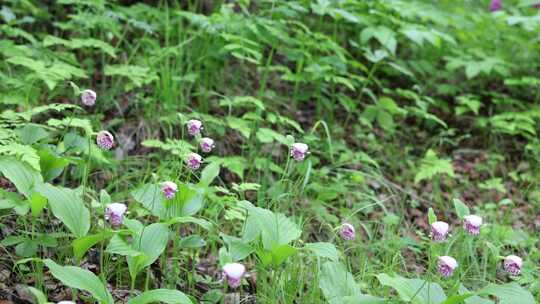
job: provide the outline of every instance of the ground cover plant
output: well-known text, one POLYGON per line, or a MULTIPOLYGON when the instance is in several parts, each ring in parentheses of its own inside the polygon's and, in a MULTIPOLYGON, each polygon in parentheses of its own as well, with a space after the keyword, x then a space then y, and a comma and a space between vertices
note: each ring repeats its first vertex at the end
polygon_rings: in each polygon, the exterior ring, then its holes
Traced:
POLYGON ((305 303, 524 304, 540 302, 539 236, 540 224, 540 75, 540 12, 535 1, 322 0, 154 1, 60 0, 56 1, 6 0, 0 4, 0 303, 305 303))

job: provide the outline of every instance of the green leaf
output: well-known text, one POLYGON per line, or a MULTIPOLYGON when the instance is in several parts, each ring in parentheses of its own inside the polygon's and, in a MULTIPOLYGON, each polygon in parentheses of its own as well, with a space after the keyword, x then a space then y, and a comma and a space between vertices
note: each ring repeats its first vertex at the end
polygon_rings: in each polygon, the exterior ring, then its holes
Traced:
POLYGON ((288 245, 276 245, 278 246, 273 246, 271 250, 270 251, 266 250, 266 263, 263 259, 263 264, 267 264, 266 265, 270 264, 276 267, 277 267, 283 263, 286 259, 294 255, 298 252, 298 249, 292 246, 288 245))
POLYGON ((37 184, 41 184, 43 180, 39 172, 33 169, 28 165, 17 160, 12 157, 0 157, 0 171, 4 176, 6 178, 12 182, 20 193, 22 193, 25 197, 30 198, 32 194, 33 189, 37 184))
POLYGON ((497 297, 499 300, 499 304, 534 304, 535 300, 531 293, 525 289, 515 282, 504 284, 491 284, 477 291, 477 294, 482 295, 489 295, 497 297))
POLYGON ((47 199, 43 196, 40 194, 36 192, 34 192, 29 199, 29 203, 32 214, 35 217, 39 217, 45 207, 46 207, 47 203, 47 199))
POLYGON ((460 219, 462 219, 466 216, 470 214, 470 211, 468 207, 460 200, 454 197, 453 202, 456 213, 460 219))
POLYGON ((393 55, 396 52, 397 44, 396 36, 394 31, 384 26, 380 26, 376 27, 368 27, 363 30, 360 35, 361 40, 364 44, 372 38, 375 38, 378 42, 389 50, 393 55))
POLYGON ((405 75, 413 78, 415 77, 414 73, 403 65, 400 65, 393 62, 386 62, 386 64, 387 64, 395 70, 405 75))
POLYGON ((346 296, 342 298, 342 302, 340 303, 347 304, 380 304, 387 303, 389 302, 385 299, 381 298, 363 294, 363 295, 350 296, 346 296))
MULTIPOLYGON (((490 300, 482 298, 472 293, 462 284, 461 283, 458 290, 459 296, 466 296, 466 298, 464 301, 465 304, 493 304, 494 302, 490 300)), ((443 304, 448 304, 452 303, 452 296, 451 296, 446 300, 450 302, 451 303, 445 303, 443 304)), ((460 304, 463 302, 457 302, 460 304)))
POLYGON ((45 105, 39 106, 35 106, 27 111, 23 112, 11 113, 13 115, 18 118, 22 119, 28 122, 30 122, 33 117, 39 114, 49 111, 64 112, 70 109, 83 109, 77 105, 71 104, 67 104, 51 103, 45 105))
POLYGON ((37 304, 47 304, 48 302, 47 298, 43 292, 42 291, 30 286, 27 287, 27 288, 30 293, 36 298, 37 304))
POLYGON ((30 209, 29 202, 17 193, 12 192, 8 192, 0 189, 0 193, 3 197, 3 199, 0 199, 0 209, 13 209, 17 215, 26 215, 30 209))
POLYGON ((199 184, 199 185, 204 186, 209 186, 215 178, 219 175, 220 169, 220 164, 216 162, 213 162, 209 164, 202 170, 200 179, 199 184))
POLYGON ((140 234, 142 231, 144 227, 144 225, 139 221, 135 219, 133 219, 125 218, 123 224, 125 226, 134 234, 140 234))
POLYGON ((377 113, 377 123, 384 129, 388 131, 393 131, 395 127, 393 118, 391 114, 385 111, 381 110, 380 109, 377 113))
POLYGON ((383 273, 377 275, 378 280, 382 285, 394 288, 398 293, 400 299, 406 302, 411 302, 415 304, 436 303, 440 303, 446 299, 446 296, 442 288, 439 284, 433 282, 429 283, 420 279, 409 279, 396 275, 393 277, 383 273))
POLYGON ((3 246, 12 246, 20 243, 24 241, 26 238, 22 236, 15 236, 11 235, 2 239, 0 242, 3 246))
POLYGON ((106 65, 103 73, 107 76, 119 76, 128 78, 134 87, 140 87, 144 85, 148 84, 158 79, 155 73, 149 67, 145 67, 128 65, 106 65))
POLYGON ((53 118, 49 119, 46 123, 50 126, 60 128, 58 127, 69 128, 74 128, 72 127, 83 129, 85 132, 87 136, 89 136, 94 133, 92 128, 92 124, 90 120, 73 117, 66 117, 62 119, 61 120, 53 118))
POLYGON ((233 129, 238 131, 243 137, 247 139, 250 136, 251 132, 251 123, 248 121, 240 118, 234 117, 227 117, 226 121, 229 127, 233 129))
POLYGON ((242 179, 243 179, 244 175, 244 171, 245 171, 248 165, 247 161, 245 158, 241 157, 223 157, 225 158, 221 158, 222 162, 222 165, 231 171, 236 174, 242 179))
POLYGON ((503 182, 502 178, 492 178, 478 184, 479 188, 482 189, 491 190, 495 190, 503 194, 507 192, 506 188, 503 182))
POLYGON ((88 209, 84 205, 83 199, 80 194, 73 190, 68 188, 56 187, 47 183, 37 186, 35 190, 48 199, 50 205, 54 216, 61 220, 74 235, 75 237, 80 238, 86 235, 90 227, 90 214, 88 209))
POLYGON ((65 167, 69 165, 69 160, 63 157, 58 156, 48 149, 41 149, 38 151, 39 159, 39 164, 41 169, 42 175, 45 181, 49 182, 59 176, 63 171, 65 167))
POLYGON ((24 66, 34 72, 34 76, 44 82, 50 90, 53 90, 59 82, 71 79, 74 77, 81 78, 87 77, 85 71, 61 61, 56 60, 52 62, 47 62, 39 60, 35 60, 31 58, 23 56, 14 56, 4 61, 12 64, 24 66))
POLYGON ((435 222, 437 221, 437 217, 433 209, 430 207, 428 210, 428 221, 430 225, 435 222))
POLYGON ((337 17, 340 17, 350 22, 355 23, 359 23, 360 21, 356 14, 342 9, 334 8, 333 11, 333 15, 337 17))
POLYGON ((184 184, 178 184, 178 191, 174 198, 165 202, 167 218, 182 217, 192 215, 196 213, 203 207, 204 199, 204 189, 190 185, 184 184))
POLYGON ((471 298, 474 294, 470 293, 466 293, 468 294, 456 295, 451 295, 443 302, 439 304, 460 304, 465 302, 466 303, 467 303, 467 299, 471 298))
POLYGON ((338 262, 330 261, 326 261, 322 266, 319 279, 319 285, 327 301, 331 304, 343 304, 343 298, 349 296, 353 297, 362 295, 359 285, 356 282, 353 275, 349 272, 347 270, 344 265, 338 262))
POLYGON ((30 146, 20 144, 16 143, 12 143, 5 146, 0 146, 0 155, 12 155, 18 157, 22 161, 30 165, 34 169, 39 172, 41 170, 39 163, 39 157, 35 149, 30 146))
POLYGON ((468 79, 471 79, 477 76, 482 70, 482 66, 480 62, 470 61, 468 61, 466 67, 465 72, 468 79))
POLYGON ((140 232, 133 236, 133 240, 131 246, 134 250, 143 253, 143 255, 133 256, 128 256, 127 260, 132 278, 135 278, 137 274, 143 269, 155 262, 165 249, 168 242, 169 235, 169 231, 166 225, 159 223, 155 223, 143 228, 140 232))
POLYGON ((34 124, 27 124, 22 128, 17 130, 17 134, 18 134, 20 138, 22 143, 26 145, 31 145, 42 139, 43 139, 49 136, 49 133, 42 127, 38 125, 34 124))
POLYGON ((167 139, 165 143, 159 140, 154 139, 150 139, 142 142, 141 144, 146 147, 154 148, 158 148, 163 150, 168 151, 175 155, 179 156, 183 156, 189 153, 196 148, 188 142, 183 140, 179 140, 167 139))
POLYGON ((392 98, 384 96, 377 101, 377 106, 378 108, 386 111, 393 115, 406 115, 407 111, 399 107, 395 101, 392 98))
POLYGON ((161 189, 158 185, 151 184, 147 184, 131 192, 131 194, 135 200, 140 203, 155 216, 161 217, 164 213, 165 208, 164 203, 163 195, 161 189))
POLYGON ((87 38, 83 39, 75 38, 70 40, 66 40, 55 36, 47 35, 43 41, 43 45, 46 47, 53 45, 57 45, 60 44, 67 47, 71 49, 79 49, 84 48, 82 49, 96 48, 102 51, 107 54, 113 58, 116 58, 115 51, 114 47, 104 41, 92 38, 87 38))
POLYGON ((265 128, 259 128, 257 131, 256 135, 258 140, 262 143, 271 143, 275 141, 285 145, 288 141, 286 137, 279 133, 271 129, 265 128))
POLYGON ((230 107, 228 108, 237 107, 247 107, 254 106, 259 109, 263 111, 265 110, 265 108, 264 103, 260 100, 252 96, 236 96, 232 98, 226 97, 219 102, 219 106, 230 107))
POLYGON ((171 219, 167 221, 166 225, 172 225, 178 223, 192 223, 196 224, 200 226, 206 230, 210 230, 212 228, 212 224, 209 222, 203 219, 196 218, 191 216, 184 216, 180 217, 176 217, 171 219))
POLYGON ((43 261, 46 266, 47 266, 54 277, 59 280, 65 285, 69 287, 89 292, 95 299, 102 303, 110 304, 114 304, 114 301, 111 295, 107 289, 96 275, 89 271, 78 267, 70 266, 61 266, 49 259, 43 261))
POLYGON ((106 190, 105 189, 101 189, 103 190, 100 190, 100 202, 103 207, 107 206, 107 205, 111 204, 112 201, 110 196, 106 190))
POLYGON ((299 238, 302 231, 298 228, 296 224, 289 219, 285 215, 278 213, 274 213, 269 210, 253 206, 252 204, 246 201, 243 201, 238 203, 249 211, 249 215, 246 224, 246 229, 244 236, 244 240, 252 240, 261 234, 264 248, 270 250, 276 246, 285 245, 299 238))
MULTIPOLYGON (((421 46, 423 46, 424 41, 427 41, 436 47, 440 47, 442 38, 447 38, 443 34, 431 29, 427 29, 423 27, 415 26, 410 26, 400 30, 402 33, 410 39, 421 46)), ((454 43, 453 39, 444 39, 449 42, 454 43)))
POLYGON ((228 250, 229 255, 231 259, 231 262, 235 262, 240 261, 247 257, 248 256, 254 251, 253 247, 249 246, 249 245, 244 243, 239 240, 234 240, 230 242, 228 250))
POLYGON ((75 240, 72 243, 74 254, 77 259, 81 260, 89 249, 96 244, 109 238, 115 233, 109 230, 105 230, 101 232, 93 235, 89 235, 75 240))
POLYGON ((450 177, 454 177, 454 173, 452 164, 449 159, 439 159, 436 154, 433 150, 429 149, 426 153, 424 159, 422 159, 420 167, 415 177, 414 183, 418 183, 423 180, 428 180, 432 178, 437 175, 446 174, 450 176, 450 177))
POLYGON ((324 258, 326 258, 332 261, 338 261, 339 259, 339 253, 334 244, 325 242, 318 242, 316 243, 309 243, 305 244, 305 248, 310 251, 314 253, 317 257, 324 258))
POLYGON ((134 249, 133 248, 126 240, 116 233, 111 239, 106 249, 107 252, 112 254, 116 254, 124 256, 128 256, 135 257, 140 255, 144 255, 143 253, 134 249))
POLYGON ((18 244, 15 248, 15 252, 18 256, 25 257, 25 258, 35 256, 37 252, 38 248, 38 244, 36 241, 29 239, 25 239, 23 242, 18 244))
POLYGON ((203 238, 199 235, 195 234, 196 235, 191 235, 181 239, 180 242, 180 247, 183 248, 198 248, 203 247, 207 244, 206 243, 203 238))
POLYGON ((361 117, 362 117, 368 121, 371 122, 375 121, 375 120, 377 117, 379 110, 380 109, 376 106, 374 105, 370 105, 365 108, 366 109, 362 112, 361 117))
POLYGON ((138 296, 128 301, 128 304, 145 304, 149 303, 162 302, 170 304, 190 304, 194 303, 182 292, 176 290, 162 289, 158 289, 156 290, 152 290, 144 292, 138 296))

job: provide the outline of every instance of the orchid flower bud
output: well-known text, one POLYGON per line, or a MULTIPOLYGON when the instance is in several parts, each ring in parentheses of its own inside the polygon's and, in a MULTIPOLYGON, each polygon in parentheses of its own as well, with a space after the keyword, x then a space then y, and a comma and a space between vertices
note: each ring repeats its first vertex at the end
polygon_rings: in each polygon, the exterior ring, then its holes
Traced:
POLYGON ((108 205, 107 205, 105 213, 105 219, 110 221, 111 222, 111 226, 116 227, 118 227, 122 225, 124 217, 124 215, 127 209, 127 205, 120 203, 113 203, 108 205))
POLYGON ((175 195, 178 190, 178 187, 174 182, 170 181, 166 181, 162 183, 162 191, 166 199, 172 199, 175 195))
POLYGON ((492 0, 490 3, 490 11, 493 12, 497 11, 502 9, 502 0, 492 0))
POLYGON ((350 241, 355 239, 356 235, 354 226, 348 223, 343 223, 340 228, 340 235, 343 240, 350 241))
POLYGON ((464 217, 464 228, 469 234, 474 235, 479 235, 480 231, 480 227, 482 226, 483 222, 482 218, 478 216, 474 215, 468 215, 464 217))
POLYGON ((294 160, 299 161, 303 161, 308 153, 308 145, 303 143, 295 143, 293 144, 292 144, 290 153, 294 160))
POLYGON ((520 274, 523 261, 522 262, 522 258, 519 257, 514 255, 509 255, 504 259, 503 266, 504 270, 510 274, 515 276, 520 274))
POLYGON ((103 130, 99 132, 98 132, 96 140, 98 147, 104 150, 110 150, 114 145, 114 139, 113 135, 110 132, 103 130))
POLYGON ((207 153, 211 152, 214 147, 215 147, 214 140, 210 138, 206 137, 201 139, 200 144, 201 150, 206 153, 207 153))
POLYGON ((445 240, 446 240, 449 230, 449 225, 445 222, 439 221, 437 221, 431 224, 431 237, 434 241, 441 242, 445 240))
POLYGON ((438 263, 437 267, 439 272, 442 276, 446 278, 452 276, 454 270, 458 267, 458 263, 457 262, 453 257, 447 256, 442 256, 438 258, 438 263))
POLYGON ((86 106, 93 106, 95 103, 97 96, 97 94, 92 90, 86 89, 88 90, 84 90, 81 94, 81 102, 86 106))
POLYGON ((232 288, 236 288, 241 285, 241 281, 242 279, 245 274, 246 270, 244 265, 239 263, 228 263, 223 266, 223 273, 228 282, 228 285, 232 288))
POLYGON ((188 133, 193 136, 199 135, 202 129, 203 129, 202 122, 198 120, 189 120, 187 123, 187 125, 188 133))
POLYGON ((197 170, 200 166, 202 163, 202 158, 199 154, 195 153, 190 153, 187 158, 186 163, 189 168, 193 170, 197 170))

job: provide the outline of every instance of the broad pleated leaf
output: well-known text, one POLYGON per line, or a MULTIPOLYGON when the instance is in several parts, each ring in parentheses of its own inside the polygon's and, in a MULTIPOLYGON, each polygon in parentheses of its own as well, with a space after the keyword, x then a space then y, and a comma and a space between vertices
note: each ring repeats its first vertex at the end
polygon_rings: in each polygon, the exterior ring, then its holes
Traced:
POLYGON ((88 209, 84 205, 84 203, 80 194, 73 190, 68 188, 56 187, 50 184, 46 183, 38 186, 36 189, 40 194, 47 198, 51 207, 54 216, 64 223, 69 230, 73 233, 75 237, 80 238, 86 235, 90 227, 90 214, 88 209))
POLYGON ((49 259, 45 259, 44 263, 49 269, 52 275, 59 280, 65 285, 69 287, 89 292, 93 297, 101 303, 112 304, 114 303, 112 296, 97 276, 93 273, 87 270, 78 267, 70 266, 61 266, 49 259))
POLYGON ((192 304, 193 302, 183 293, 177 290, 163 289, 153 290, 147 291, 132 299, 128 301, 128 304, 141 304, 154 303, 161 302, 169 304, 192 304))

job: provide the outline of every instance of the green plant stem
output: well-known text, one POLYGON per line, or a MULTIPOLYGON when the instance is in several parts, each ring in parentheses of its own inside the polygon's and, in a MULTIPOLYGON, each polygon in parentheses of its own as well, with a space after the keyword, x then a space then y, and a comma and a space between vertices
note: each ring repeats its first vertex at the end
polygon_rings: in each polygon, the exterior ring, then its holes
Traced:
POLYGON ((150 276, 151 266, 148 266, 146 272, 145 287, 145 291, 148 291, 149 289, 149 284, 150 276))

